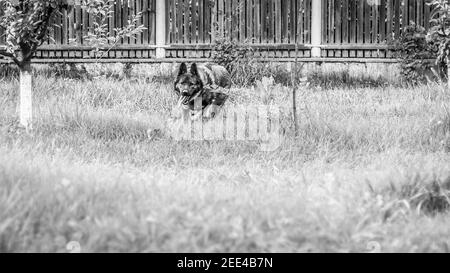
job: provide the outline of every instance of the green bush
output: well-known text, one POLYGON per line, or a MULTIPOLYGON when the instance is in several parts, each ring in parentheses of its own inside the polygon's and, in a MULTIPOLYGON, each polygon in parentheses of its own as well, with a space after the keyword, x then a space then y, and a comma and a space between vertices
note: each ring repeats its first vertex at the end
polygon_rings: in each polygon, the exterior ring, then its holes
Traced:
POLYGON ((439 63, 437 73, 430 73, 436 65, 435 64, 434 60, 436 60, 438 55, 438 45, 434 41, 427 39, 428 31, 423 27, 412 23, 412 24, 404 28, 402 33, 398 40, 392 42, 396 50, 396 57, 400 59, 401 74, 404 82, 415 85, 426 82, 430 77, 434 75, 434 77, 441 78, 445 75, 443 72, 445 68, 445 64, 439 63))

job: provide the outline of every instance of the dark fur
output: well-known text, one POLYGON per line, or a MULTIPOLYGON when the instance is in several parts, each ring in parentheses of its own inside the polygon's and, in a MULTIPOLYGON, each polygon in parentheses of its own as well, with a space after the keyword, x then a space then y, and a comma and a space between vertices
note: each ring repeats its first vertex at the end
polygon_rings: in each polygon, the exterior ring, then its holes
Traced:
POLYGON ((221 87, 224 88, 229 88, 231 85, 230 76, 223 67, 212 64, 206 64, 202 65, 192 64, 189 71, 185 63, 182 63, 179 69, 178 75, 174 85, 174 89, 181 101, 183 108, 187 109, 194 110, 194 102, 195 98, 202 98, 202 109, 212 105, 219 106, 223 106, 229 96, 220 92, 212 91, 221 87))

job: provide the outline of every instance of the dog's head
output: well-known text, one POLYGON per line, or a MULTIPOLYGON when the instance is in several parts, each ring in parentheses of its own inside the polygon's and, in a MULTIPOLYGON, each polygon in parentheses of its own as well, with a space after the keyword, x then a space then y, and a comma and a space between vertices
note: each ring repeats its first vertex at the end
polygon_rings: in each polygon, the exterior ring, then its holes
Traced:
POLYGON ((180 66, 177 78, 174 85, 175 92, 178 94, 179 98, 177 105, 185 108, 189 107, 189 104, 202 92, 203 88, 203 84, 199 74, 197 66, 195 63, 191 65, 189 72, 186 65, 187 64, 183 63, 180 66))

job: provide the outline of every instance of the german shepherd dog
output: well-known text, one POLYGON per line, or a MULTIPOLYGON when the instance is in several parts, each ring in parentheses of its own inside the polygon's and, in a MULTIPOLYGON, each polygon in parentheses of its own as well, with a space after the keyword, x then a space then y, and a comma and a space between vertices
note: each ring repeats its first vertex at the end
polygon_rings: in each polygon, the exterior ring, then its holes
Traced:
POLYGON ((174 84, 174 89, 178 96, 178 101, 177 106, 183 109, 184 114, 189 113, 193 116, 197 117, 201 114, 204 118, 214 118, 218 111, 225 103, 229 96, 216 90, 220 88, 231 88, 231 80, 230 75, 226 69, 222 66, 215 64, 208 63, 199 65, 193 63, 188 71, 187 65, 183 62, 179 68, 178 75, 174 84), (195 109, 194 103, 197 98, 201 98, 201 109, 195 109))

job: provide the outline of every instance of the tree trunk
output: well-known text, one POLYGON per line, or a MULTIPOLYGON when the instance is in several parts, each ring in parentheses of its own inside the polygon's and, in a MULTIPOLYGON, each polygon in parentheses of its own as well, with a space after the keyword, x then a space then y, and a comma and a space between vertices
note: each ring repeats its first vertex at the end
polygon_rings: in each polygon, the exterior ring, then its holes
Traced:
POLYGON ((20 114, 19 112, 20 119, 20 124, 25 127, 27 131, 32 130, 32 119, 33 115, 32 100, 32 94, 33 84, 31 64, 32 63, 28 62, 20 66, 20 114))

